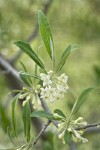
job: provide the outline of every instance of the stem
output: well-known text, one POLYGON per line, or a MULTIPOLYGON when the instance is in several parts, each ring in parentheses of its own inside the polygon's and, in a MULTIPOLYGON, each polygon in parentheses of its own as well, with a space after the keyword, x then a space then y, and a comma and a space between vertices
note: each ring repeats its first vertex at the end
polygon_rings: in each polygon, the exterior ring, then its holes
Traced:
POLYGON ((51 122, 50 119, 47 123, 47 124, 44 125, 44 127, 38 135, 36 139, 32 142, 33 145, 37 143, 38 140, 43 133, 47 128, 51 122))
MULTIPOLYGON (((40 94, 38 94, 39 98, 41 102, 41 104, 44 110, 49 113, 51 114, 51 111, 45 102, 40 96, 40 94)), ((58 122, 54 120, 52 120, 53 124, 58 128, 58 122)))
POLYGON ((72 108, 70 115, 68 119, 68 123, 69 122, 73 114, 75 108, 78 100, 76 100, 72 108))
POLYGON ((38 135, 35 140, 32 140, 27 147, 26 150, 30 150, 28 149, 32 147, 31 146, 36 144, 41 136, 47 128, 51 122, 50 119, 44 126, 38 135))
POLYGON ((89 128, 94 127, 96 127, 100 125, 100 121, 99 123, 90 124, 80 127, 76 128, 76 130, 80 130, 89 128))
POLYGON ((55 68, 55 57, 53 57, 53 71, 55 68))

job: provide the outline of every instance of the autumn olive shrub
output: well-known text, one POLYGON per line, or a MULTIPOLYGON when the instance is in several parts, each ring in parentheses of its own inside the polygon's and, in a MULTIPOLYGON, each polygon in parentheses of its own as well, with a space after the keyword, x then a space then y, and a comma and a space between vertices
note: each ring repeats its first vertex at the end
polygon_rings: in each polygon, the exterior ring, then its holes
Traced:
POLYGON ((26 68, 22 62, 23 70, 19 74, 25 85, 22 90, 16 90, 17 94, 12 102, 12 121, 14 133, 17 138, 16 127, 16 114, 15 110, 16 104, 19 99, 19 101, 23 100, 22 105, 23 109, 23 113, 22 117, 24 125, 24 129, 25 137, 27 142, 23 145, 15 148, 19 150, 26 149, 26 150, 32 148, 32 146, 38 142, 38 140, 43 133, 49 125, 52 122, 57 129, 57 135, 60 140, 65 144, 69 144, 71 141, 84 143, 88 142, 88 138, 87 140, 83 135, 83 132, 84 134, 86 128, 90 126, 84 119, 83 117, 79 117, 74 120, 73 121, 73 116, 76 114, 88 95, 94 88, 89 88, 84 90, 75 102, 73 106, 69 116, 66 116, 62 110, 56 108, 52 113, 47 105, 47 101, 53 105, 57 100, 59 102, 64 96, 68 91, 70 87, 69 87, 67 83, 68 81, 68 76, 64 73, 60 74, 60 72, 66 61, 71 52, 78 48, 78 46, 76 45, 69 45, 63 52, 59 60, 55 60, 55 58, 53 38, 48 20, 41 10, 38 13, 38 19, 39 27, 42 39, 44 43, 46 49, 52 61, 52 67, 50 70, 46 70, 46 67, 37 54, 36 54, 28 43, 22 41, 18 41, 14 43, 17 46, 31 58, 35 63, 35 71, 33 74, 28 72, 26 68), (37 117, 41 118, 44 117, 49 120, 48 121, 47 123, 39 134, 36 138, 30 138, 30 118, 32 117, 37 117), (33 113, 32 111, 30 107, 30 106, 33 107, 33 113))

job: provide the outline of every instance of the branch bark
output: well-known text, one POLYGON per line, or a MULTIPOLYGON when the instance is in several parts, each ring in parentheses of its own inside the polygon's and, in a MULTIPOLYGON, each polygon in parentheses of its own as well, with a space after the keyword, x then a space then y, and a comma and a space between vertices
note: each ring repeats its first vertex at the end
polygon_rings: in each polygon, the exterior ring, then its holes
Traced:
POLYGON ((100 123, 96 123, 92 124, 89 124, 82 127, 76 128, 76 130, 88 129, 89 128, 96 127, 96 129, 99 125, 100 127, 100 123))

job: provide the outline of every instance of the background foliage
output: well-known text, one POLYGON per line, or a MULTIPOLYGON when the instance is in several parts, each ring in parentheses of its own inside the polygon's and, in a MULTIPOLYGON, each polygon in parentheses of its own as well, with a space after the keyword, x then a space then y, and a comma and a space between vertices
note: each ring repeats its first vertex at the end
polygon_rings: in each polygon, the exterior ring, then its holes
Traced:
MULTIPOLYGON (((53 0, 53 1, 48 13, 48 18, 50 22, 54 38, 55 48, 56 54, 59 58, 59 55, 66 46, 71 43, 76 43, 80 45, 80 49, 73 53, 68 59, 66 64, 62 70, 69 76, 69 86, 70 90, 68 94, 66 95, 65 100, 65 104, 62 100, 60 103, 56 103, 55 106, 61 107, 67 114, 70 110, 72 105, 77 97, 83 89, 94 86, 100 87, 100 49, 99 51, 100 35, 100 1, 98 0, 91 1, 89 0, 62 0, 64 1, 53 0)), ((49 0, 9 0, 11 1, 5 0, 0 0, 0 51, 3 55, 9 59, 13 58, 19 50, 14 46, 13 42, 19 40, 26 40, 35 27, 37 20, 37 14, 38 10, 43 8, 44 4, 49 0)), ((0 73, 0 136, 0 146, 10 145, 11 144, 6 134, 6 125, 11 124, 10 118, 11 116, 11 101, 10 103, 11 98, 7 97, 8 91, 9 93, 9 88, 5 79, 4 74, 0 73)), ((82 116, 89 122, 99 122, 100 105, 99 101, 100 93, 99 91, 95 91, 89 97, 87 101, 77 115, 82 116)), ((83 149, 99 150, 100 145, 99 141, 100 135, 96 133, 92 135, 92 134, 87 135, 89 140, 88 144, 82 145, 84 144, 78 145, 78 149, 82 150, 83 149)), ((35 51, 39 46, 39 54, 42 58, 43 62, 46 62, 48 70, 50 68, 49 57, 47 57, 45 49, 41 40, 40 34, 37 38, 30 43, 35 51)), ((32 68, 34 71, 34 66, 31 60, 28 59, 27 55, 23 54, 16 63, 16 67, 19 71, 22 68, 19 62, 19 60, 24 62, 30 72, 32 72, 32 68)), ((23 126, 21 120, 17 123, 20 125, 18 129, 19 137, 21 140, 23 136, 22 130, 23 126)), ((56 142, 55 147, 56 150, 61 143, 57 140, 55 136, 53 138, 56 142)), ((20 108, 18 107, 17 117, 21 118, 20 114, 21 114, 20 108)), ((45 147, 48 147, 48 143, 45 143, 45 147)), ((67 149, 65 145, 63 145, 63 149, 67 149)), ((55 108, 51 108, 52 110, 55 108)))

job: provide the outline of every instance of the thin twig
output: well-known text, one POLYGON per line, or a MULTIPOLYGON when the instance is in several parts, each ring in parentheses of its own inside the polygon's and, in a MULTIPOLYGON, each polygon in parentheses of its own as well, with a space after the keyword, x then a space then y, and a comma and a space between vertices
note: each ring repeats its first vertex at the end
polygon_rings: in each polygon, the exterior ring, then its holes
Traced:
POLYGON ((19 75, 15 69, 9 64, 8 60, 7 60, 3 57, 4 56, 0 54, 0 65, 1 69, 7 72, 6 75, 10 74, 11 75, 15 78, 16 78, 16 79, 21 85, 25 85, 20 78, 19 75))
MULTIPOLYGON (((38 95, 41 102, 41 104, 44 110, 47 112, 51 114, 51 111, 44 100, 39 96, 41 95, 38 95)), ((52 122, 58 129, 58 122, 54 120, 52 120, 52 122)))
POLYGON ((90 124, 80 127, 76 128, 76 130, 80 130, 89 128, 96 127, 100 126, 100 123, 93 123, 95 124, 90 124))
POLYGON ((33 144, 34 146, 38 141, 39 139, 45 131, 51 122, 50 119, 44 126, 38 135, 35 139, 36 140, 31 140, 31 141, 28 145, 26 149, 26 150, 30 150, 28 149, 31 148, 33 144))
POLYGON ((51 122, 50 120, 46 123, 48 124, 45 124, 41 131, 38 135, 36 139, 32 142, 32 145, 35 145, 36 144, 38 140, 47 128, 51 122))

